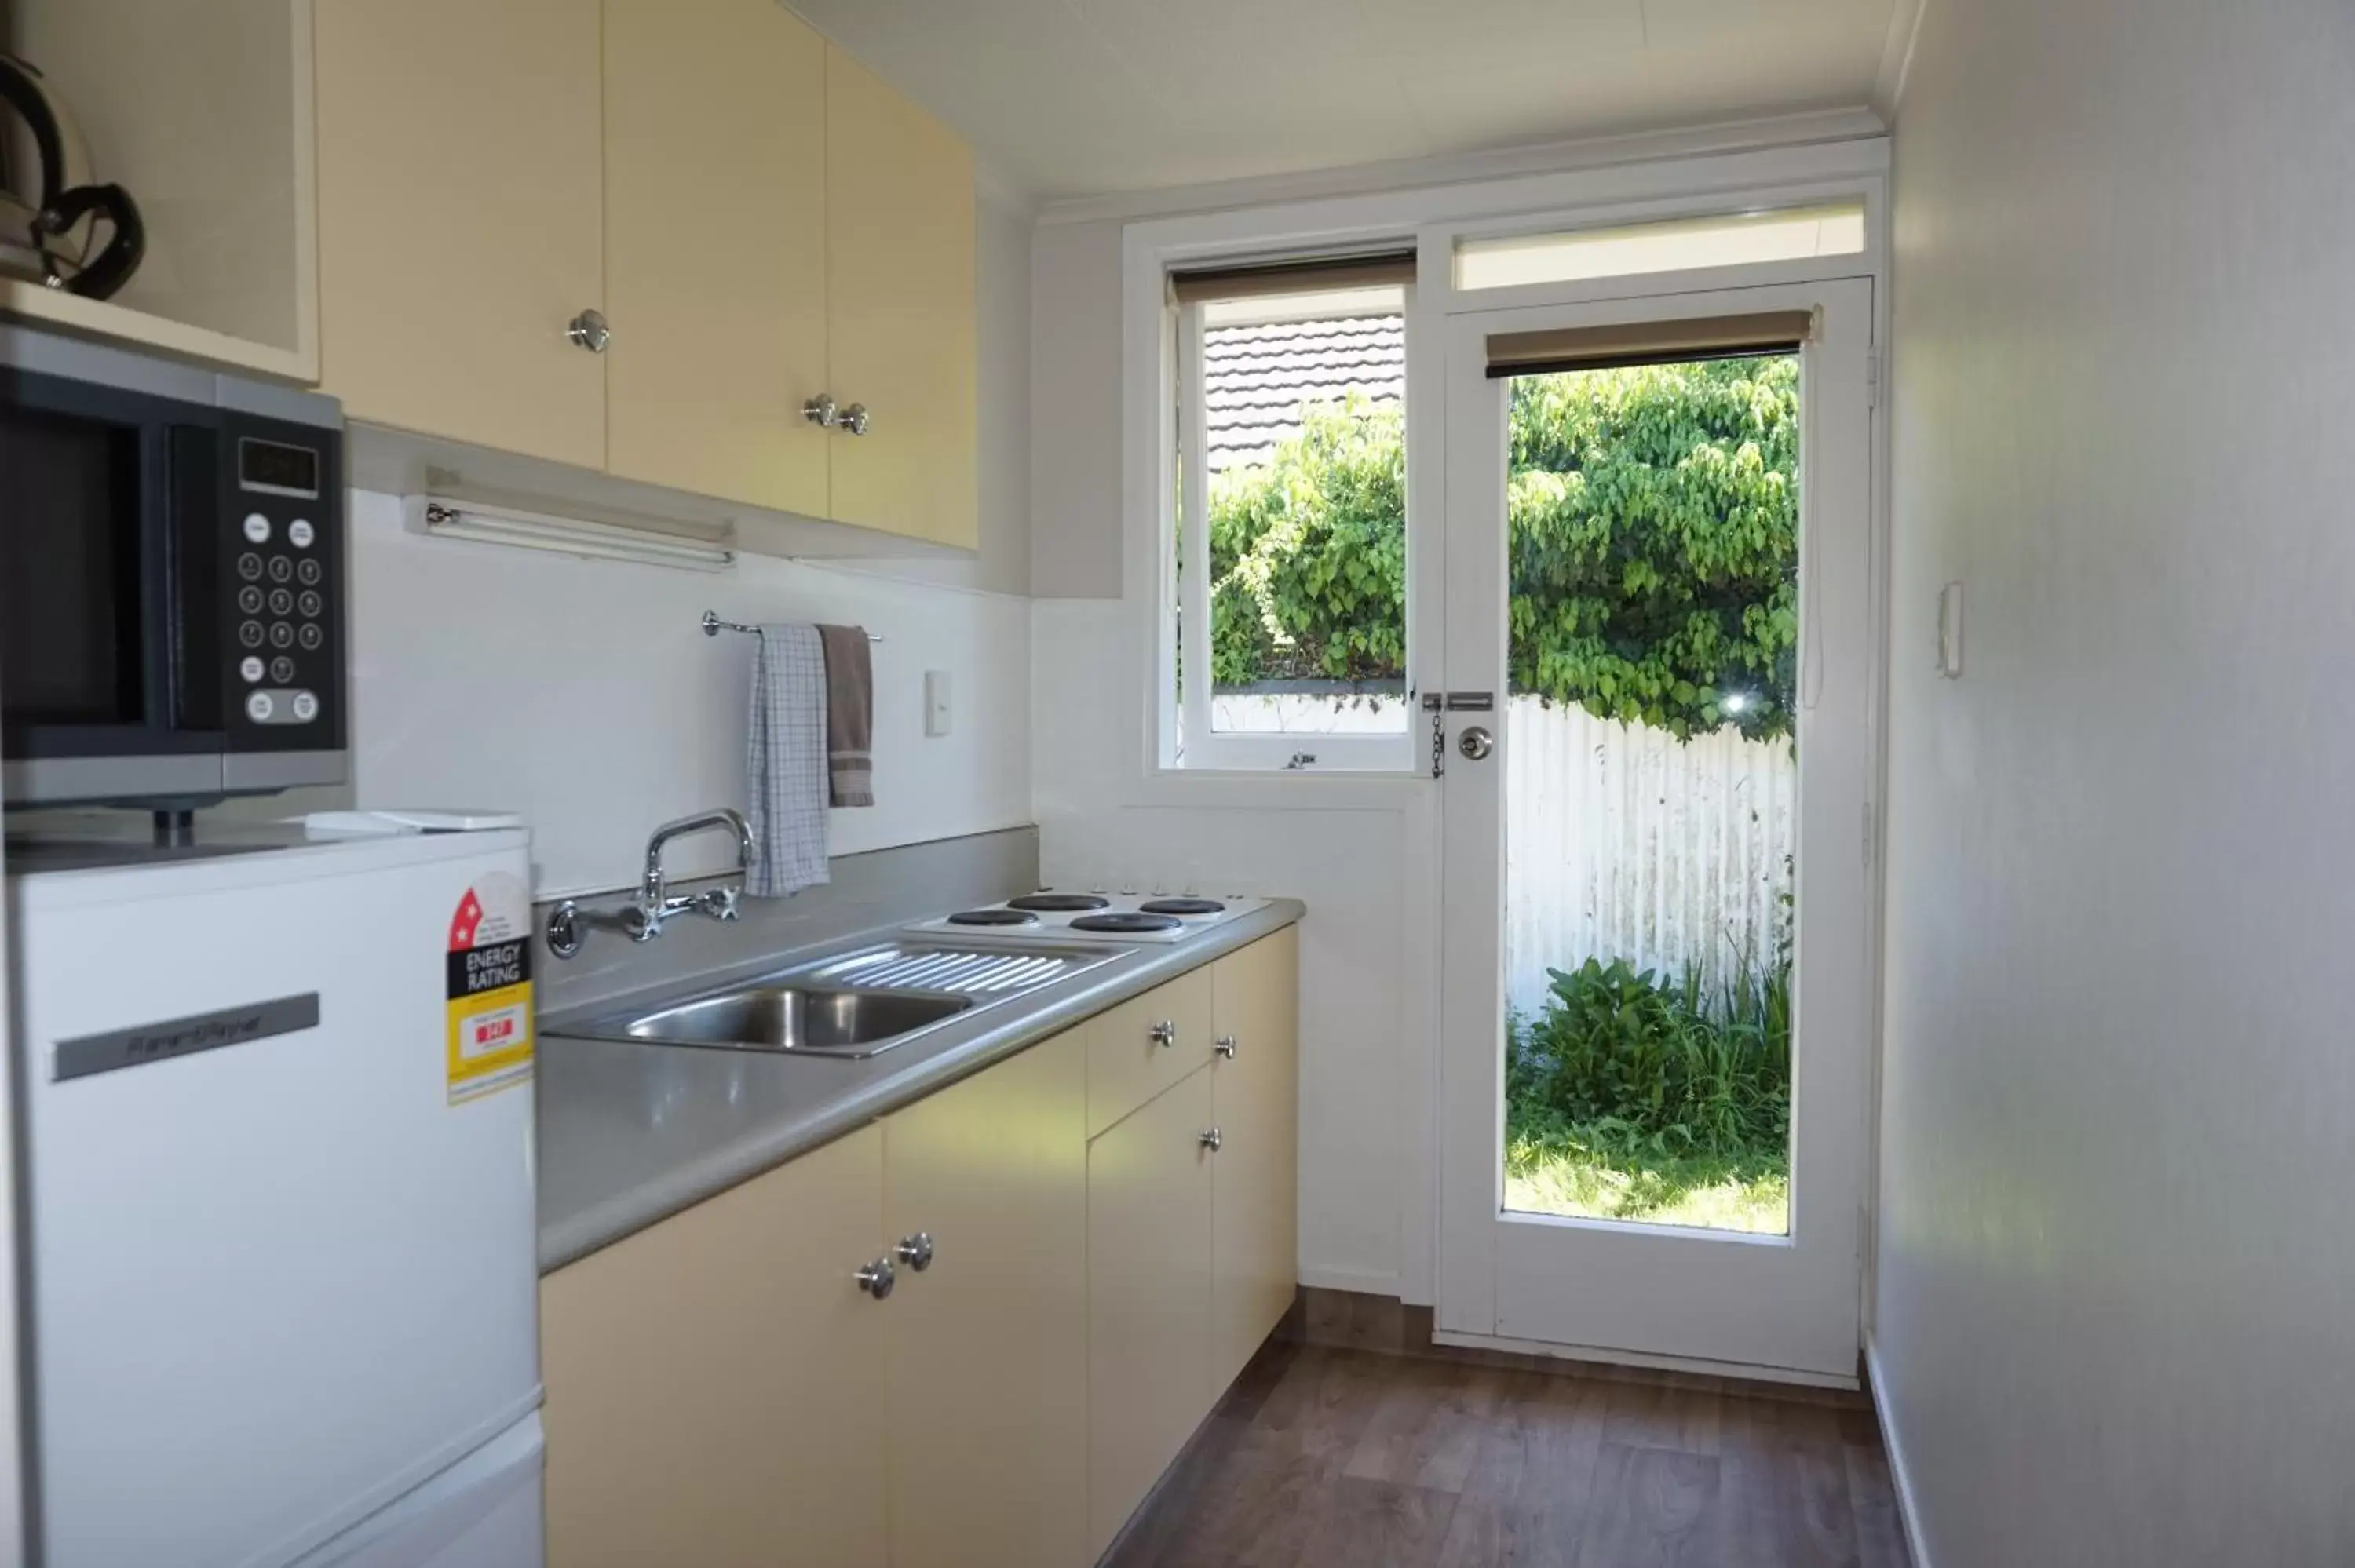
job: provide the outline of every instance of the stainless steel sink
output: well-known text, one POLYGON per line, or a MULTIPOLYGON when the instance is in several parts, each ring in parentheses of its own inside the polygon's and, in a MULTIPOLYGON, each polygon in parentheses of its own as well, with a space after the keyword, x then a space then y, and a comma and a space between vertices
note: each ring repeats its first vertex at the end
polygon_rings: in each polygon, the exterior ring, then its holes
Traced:
POLYGON ((770 977, 653 1011, 623 1011, 562 1032, 577 1036, 663 1044, 856 1058, 873 1056, 961 1015, 996 1005, 1110 961, 1124 950, 1028 944, 975 949, 950 944, 892 942, 804 964, 770 977))
POLYGON ((801 1052, 852 1056, 868 1055, 891 1042, 972 1008, 972 998, 946 995, 919 995, 871 991, 830 991, 773 984, 735 991, 669 1008, 629 1022, 623 1032, 630 1038, 652 1043, 801 1052))

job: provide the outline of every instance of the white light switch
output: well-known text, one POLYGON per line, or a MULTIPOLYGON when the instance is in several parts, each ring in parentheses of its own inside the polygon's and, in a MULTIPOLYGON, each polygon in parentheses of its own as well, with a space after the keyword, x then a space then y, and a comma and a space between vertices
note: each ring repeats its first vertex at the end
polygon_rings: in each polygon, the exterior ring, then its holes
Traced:
POLYGON ((935 737, 948 736, 952 726, 951 702, 951 678, 949 671, 926 671, 924 677, 924 732, 927 736, 935 737))
POLYGON ((1940 672, 1945 679, 1959 679, 1964 672, 1964 584, 1957 580, 1945 584, 1940 594, 1938 621, 1940 672))

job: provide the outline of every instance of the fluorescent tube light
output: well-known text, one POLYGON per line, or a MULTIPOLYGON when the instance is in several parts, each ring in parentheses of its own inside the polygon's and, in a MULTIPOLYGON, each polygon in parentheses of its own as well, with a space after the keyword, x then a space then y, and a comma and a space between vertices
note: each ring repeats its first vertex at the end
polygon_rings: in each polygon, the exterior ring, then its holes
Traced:
POLYGON ((670 534, 561 517, 442 497, 410 496, 406 503, 408 527, 416 534, 558 552, 585 558, 609 559, 709 572, 727 571, 734 564, 735 553, 724 544, 670 534))

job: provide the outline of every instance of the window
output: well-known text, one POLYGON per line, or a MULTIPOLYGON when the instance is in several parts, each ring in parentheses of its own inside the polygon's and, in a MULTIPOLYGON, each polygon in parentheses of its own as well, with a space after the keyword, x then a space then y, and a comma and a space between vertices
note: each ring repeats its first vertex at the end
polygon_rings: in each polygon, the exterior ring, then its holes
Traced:
POLYGON ((1722 215, 1624 227, 1459 241, 1455 249, 1455 273, 1457 289, 1474 291, 1861 253, 1865 249, 1864 212, 1860 202, 1842 205, 1722 215))
POLYGON ((1406 314, 1413 261, 1410 252, 1324 263, 1176 274, 1171 281, 1176 345, 1172 382, 1178 455, 1170 496, 1162 762, 1172 767, 1309 770, 1404 768, 1411 766, 1407 646, 1406 314))

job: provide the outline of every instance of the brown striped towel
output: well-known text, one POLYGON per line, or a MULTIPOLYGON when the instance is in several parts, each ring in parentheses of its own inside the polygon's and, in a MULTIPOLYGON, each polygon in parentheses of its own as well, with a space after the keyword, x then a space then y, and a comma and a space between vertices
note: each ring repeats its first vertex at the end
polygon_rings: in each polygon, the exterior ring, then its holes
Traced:
POLYGON ((819 624, 826 674, 826 739, 830 802, 834 807, 863 807, 874 805, 872 778, 873 677, 868 637, 863 627, 819 624))

